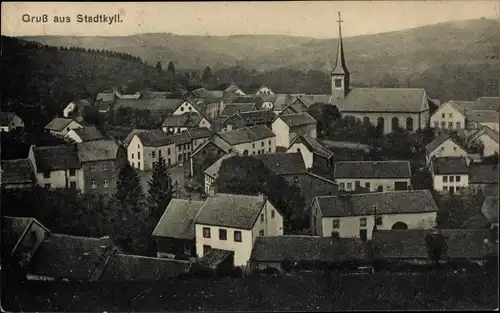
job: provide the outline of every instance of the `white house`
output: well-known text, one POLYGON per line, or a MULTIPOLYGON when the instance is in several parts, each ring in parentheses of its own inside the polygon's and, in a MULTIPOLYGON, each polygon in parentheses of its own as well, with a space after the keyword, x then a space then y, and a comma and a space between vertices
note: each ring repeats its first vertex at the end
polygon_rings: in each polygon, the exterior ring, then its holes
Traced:
POLYGON ((164 133, 160 130, 149 130, 147 131, 135 132, 127 146, 127 158, 129 163, 135 168, 141 171, 147 171, 152 169, 153 163, 157 161, 157 158, 163 157, 168 165, 176 164, 177 159, 176 156, 176 151, 175 140, 169 135, 164 133))
POLYGON ((246 266, 250 258, 251 252, 255 239, 259 236, 275 236, 283 234, 283 217, 269 201, 263 195, 251 196, 247 195, 225 194, 212 194, 207 198, 195 220, 196 252, 199 258, 203 256, 213 248, 234 252, 234 266, 246 266))
POLYGON ((64 145, 39 147, 31 146, 29 151, 28 158, 32 163, 38 185, 48 189, 55 188, 70 188, 84 192, 84 175, 78 153, 76 143, 69 145, 64 145))
POLYGON ((429 190, 415 190, 413 191, 398 191, 357 194, 342 194, 331 196, 322 196, 314 198, 310 206, 311 226, 314 235, 326 237, 332 236, 335 231, 340 238, 360 238, 364 240, 371 240, 374 226, 381 230, 400 229, 429 229, 435 227, 438 208, 429 190))
POLYGON ((8 132, 19 128, 24 128, 24 123, 20 117, 14 113, 10 112, 0 112, 0 131, 4 132, 8 132))
POLYGON ((441 157, 432 159, 430 169, 432 176, 434 189, 439 192, 448 193, 459 193, 462 188, 468 187, 469 181, 469 173, 466 157, 441 157))
POLYGON ((475 132, 469 137, 467 141, 469 145, 480 142, 484 148, 483 152, 483 156, 486 157, 494 155, 495 153, 499 154, 499 133, 493 129, 487 126, 485 126, 475 132))
POLYGON ((72 129, 66 133, 65 137, 70 138, 76 142, 77 143, 85 142, 90 141, 94 141, 98 140, 105 139, 101 132, 94 126, 83 126, 85 127, 72 129))
POLYGON ((190 100, 188 101, 184 101, 179 104, 172 114, 175 115, 181 115, 185 113, 197 113, 198 115, 202 115, 202 110, 198 103, 202 103, 203 101, 194 100, 190 100))
POLYGON ((450 100, 439 107, 430 118, 430 124, 432 128, 447 129, 451 130, 454 129, 464 129, 466 126, 466 114, 467 110, 471 110, 473 108, 474 102, 470 101, 458 101, 450 100))
POLYGON ((167 116, 161 126, 164 133, 177 133, 187 131, 188 129, 199 128, 211 128, 211 123, 207 119, 195 112, 187 113, 176 115, 167 116))
MULTIPOLYGON (((437 157, 468 157, 467 151, 453 139, 450 135, 446 134, 442 134, 438 136, 425 147, 426 153, 426 157, 427 165, 429 165, 432 158, 437 157)), ((470 161, 467 159, 468 163, 470 161)))
POLYGON ((307 135, 301 135, 295 137, 286 151, 286 153, 293 153, 300 152, 304 161, 306 168, 311 168, 315 164, 321 165, 327 167, 332 167, 333 157, 334 154, 315 139, 307 135))
POLYGON ((264 85, 260 87, 255 93, 256 96, 260 96, 264 95, 268 96, 269 95, 274 95, 274 92, 268 87, 264 85))
POLYGON ((339 185, 339 190, 353 191, 361 187, 365 188, 370 192, 376 192, 402 190, 406 190, 410 188, 411 184, 411 169, 409 161, 340 161, 335 163, 334 168, 334 176, 335 180, 339 185))
POLYGON ((272 124, 272 130, 276 135, 276 145, 282 147, 288 148, 292 140, 298 135, 307 135, 312 138, 317 138, 317 123, 315 119, 310 115, 306 112, 292 114, 278 115, 272 124))
POLYGON ((83 126, 75 121, 70 119, 62 118, 54 118, 50 123, 45 126, 45 130, 49 131, 52 134, 58 136, 65 136, 71 129, 82 128, 83 126))

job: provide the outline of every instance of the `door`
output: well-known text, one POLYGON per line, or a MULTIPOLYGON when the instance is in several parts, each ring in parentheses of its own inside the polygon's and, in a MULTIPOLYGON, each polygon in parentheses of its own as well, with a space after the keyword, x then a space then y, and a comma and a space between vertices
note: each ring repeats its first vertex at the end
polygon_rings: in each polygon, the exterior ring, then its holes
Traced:
POLYGON ((395 182, 395 190, 407 190, 407 182, 395 182))
POLYGON ((383 186, 378 186, 377 189, 378 192, 383 192, 383 186))
POLYGON ((360 237, 362 241, 367 241, 367 229, 360 229, 360 237))

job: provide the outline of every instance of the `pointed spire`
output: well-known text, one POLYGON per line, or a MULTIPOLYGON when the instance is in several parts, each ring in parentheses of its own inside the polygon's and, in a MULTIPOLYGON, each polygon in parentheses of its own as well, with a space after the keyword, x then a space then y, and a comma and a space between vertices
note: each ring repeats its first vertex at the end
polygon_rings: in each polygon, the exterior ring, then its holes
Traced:
POLYGON ((338 44, 337 53, 336 64, 333 71, 332 70, 332 74, 349 74, 349 73, 345 64, 344 52, 342 39, 342 35, 341 24, 343 21, 341 20, 341 16, 340 12, 338 12, 338 16, 339 16, 337 23, 339 24, 339 31, 338 44))

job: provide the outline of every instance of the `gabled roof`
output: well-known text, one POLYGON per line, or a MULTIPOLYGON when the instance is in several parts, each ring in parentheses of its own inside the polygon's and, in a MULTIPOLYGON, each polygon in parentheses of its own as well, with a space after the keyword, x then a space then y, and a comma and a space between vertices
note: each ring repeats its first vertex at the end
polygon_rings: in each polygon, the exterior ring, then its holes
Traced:
POLYGON ((307 174, 307 171, 301 153, 273 153, 271 154, 264 154, 248 156, 248 157, 255 158, 263 162, 264 164, 273 174, 278 175, 307 174))
POLYGON ((220 115, 223 116, 231 116, 239 112, 247 112, 254 111, 256 107, 255 103, 228 103, 230 104, 226 104, 223 110, 220 115))
POLYGON ((150 282, 169 279, 183 273, 187 273, 191 267, 191 262, 186 261, 155 258, 136 255, 114 254, 109 259, 98 281, 135 281, 150 282))
POLYGON ((130 143, 133 138, 135 134, 143 132, 147 132, 151 130, 148 129, 133 129, 125 138, 123 141, 124 146, 127 147, 129 143, 130 143))
POLYGON ((115 106, 116 108, 125 107, 137 109, 158 110, 162 110, 172 112, 184 101, 181 99, 176 99, 154 98, 142 98, 140 99, 116 99, 115 106))
POLYGON ((191 142, 191 139, 188 133, 186 132, 181 132, 169 136, 170 140, 176 145, 178 145, 185 144, 191 142))
POLYGON ((194 112, 189 112, 191 113, 186 113, 179 115, 171 115, 165 118, 165 119, 162 124, 162 127, 197 127, 203 118, 203 117, 198 114, 194 112))
POLYGON ((340 161, 335 163, 334 170, 334 174, 335 178, 363 178, 367 179, 388 178, 411 178, 411 169, 409 161, 340 161))
POLYGON ((467 163, 465 157, 441 157, 432 159, 432 170, 435 175, 456 174, 468 174, 468 170, 467 163))
POLYGON ((275 134, 268 128, 264 125, 258 125, 256 126, 248 127, 244 127, 229 131, 217 133, 217 137, 218 136, 231 145, 236 145, 238 144, 251 142, 268 138, 275 137, 275 134))
POLYGON ((160 220, 154 230, 151 236, 160 237, 164 237, 182 239, 186 239, 190 240, 195 238, 195 228, 194 219, 199 212, 203 204, 203 201, 195 201, 180 199, 172 199, 165 210, 160 220))
POLYGON ((276 116, 274 112, 270 110, 257 110, 259 111, 254 111, 237 113, 227 118, 223 123, 225 125, 234 123, 238 127, 251 126, 255 125, 272 123, 276 116))
POLYGON ((0 112, 0 126, 8 126, 12 120, 13 120, 16 115, 15 113, 9 112, 0 112))
POLYGON ((500 108, 500 98, 498 97, 481 97, 476 100, 475 105, 475 110, 495 111, 498 112, 500 108))
POLYGON ((276 111, 280 111, 282 110, 289 105, 290 105, 296 100, 299 95, 300 94, 276 94, 269 97, 267 101, 272 101, 273 103, 273 110, 276 111))
POLYGON ((219 249, 211 248, 210 250, 199 259, 199 264, 203 267, 207 269, 213 270, 217 270, 218 266, 222 263, 228 258, 230 257, 234 257, 234 251, 219 249))
POLYGON ((430 143, 426 145, 425 149, 427 153, 428 154, 429 154, 439 147, 442 144, 446 141, 449 140, 453 141, 456 145, 461 146, 449 135, 451 134, 444 133, 434 138, 430 143))
MULTIPOLYGON (((157 147, 165 146, 169 145, 174 144, 174 135, 170 135, 165 133, 160 130, 155 129, 153 130, 149 130, 142 132, 138 132, 134 135, 138 136, 144 146, 157 147)), ((185 133, 184 136, 188 136, 185 133)))
POLYGON ((97 141, 92 141, 77 143, 78 155, 81 163, 86 162, 109 160, 116 160, 117 155, 118 151, 118 146, 115 141, 111 140, 95 140, 97 141))
POLYGON ((329 150, 320 143, 314 138, 308 135, 300 135, 296 137, 295 137, 290 144, 289 149, 291 148, 293 144, 298 143, 296 144, 300 143, 304 145, 313 153, 317 155, 327 159, 331 158, 334 154, 334 153, 329 150))
POLYGON ((29 159, 16 159, 12 160, 2 160, 0 165, 1 173, 1 184, 31 184, 36 183, 36 179, 33 167, 29 159))
POLYGON ((104 137, 100 131, 94 126, 85 126, 81 128, 73 129, 73 130, 81 139, 83 141, 92 141, 97 140, 104 139, 104 137))
POLYGON ((471 136, 470 141, 471 143, 482 135, 485 134, 498 144, 500 142, 499 137, 500 137, 499 132, 487 126, 483 126, 480 130, 478 130, 475 134, 471 136))
POLYGON ((207 138, 213 135, 213 133, 210 129, 203 127, 201 128, 193 128, 186 131, 186 132, 190 138, 194 140, 197 139, 207 138))
MULTIPOLYGON (((346 98, 339 107, 342 108, 342 112, 420 112, 424 110, 424 102, 427 98, 425 90, 421 88, 354 88, 349 91, 346 98)), ((333 103, 337 105, 339 103, 333 103)))
POLYGON ((207 89, 203 88, 199 88, 197 89, 191 90, 191 91, 187 93, 190 97, 202 99, 204 99, 210 102, 218 101, 223 96, 223 92, 222 91, 214 93, 213 91, 208 91, 207 89))
POLYGON ((468 170, 469 176, 469 184, 499 184, 499 169, 497 164, 475 164, 471 163, 468 170))
POLYGON ((38 172, 50 171, 58 170, 77 169, 81 168, 81 164, 79 158, 76 143, 71 145, 46 146, 40 147, 34 147, 34 154, 36 163, 36 167, 38 172))
POLYGON ((332 96, 330 95, 299 95, 294 101, 300 100, 307 108, 316 103, 330 103, 331 101, 332 96))
POLYGON ((488 220, 490 224, 498 223, 499 199, 498 197, 487 197, 483 203, 481 210, 482 215, 488 220))
MULTIPOLYGON (((451 100, 442 104, 439 108, 441 108, 446 105, 450 105, 458 111, 465 117, 468 111, 473 109, 474 107, 475 102, 471 101, 463 101, 451 100)), ((439 109, 434 113, 435 115, 439 110, 439 109)))
POLYGON ((466 119, 467 117, 467 123, 499 123, 499 115, 497 112, 487 111, 480 111, 474 110, 476 111, 468 111, 467 114, 466 119))
POLYGON ((279 115, 277 118, 281 119, 287 126, 292 127, 301 126, 303 125, 316 124, 317 122, 309 113, 305 112, 300 112, 302 113, 287 114, 283 115, 279 115))
POLYGON ((374 215, 374 208, 375 206, 378 214, 393 214, 416 213, 437 212, 438 208, 429 190, 412 190, 410 191, 401 191, 377 192, 362 194, 323 196, 315 198, 321 210, 324 217, 342 217, 353 216, 374 215))
POLYGON ((208 197, 204 203, 195 221, 196 224, 200 224, 234 228, 247 230, 252 229, 265 203, 263 196, 260 195, 256 196, 232 194, 217 194, 213 197, 208 197))
POLYGON ((225 155, 220 158, 210 166, 206 169, 204 173, 215 179, 217 178, 221 165, 223 161, 224 160, 237 155, 237 153, 236 152, 232 152, 230 153, 225 155))
POLYGON ((255 240, 249 261, 258 262, 282 262, 286 260, 293 262, 305 262, 309 261, 330 262, 363 261, 368 259, 368 251, 366 243, 356 239, 346 238, 341 238, 333 239, 329 237, 303 236, 289 235, 287 236, 275 236, 263 237, 259 236, 255 240))
POLYGON ((54 118, 50 123, 45 126, 45 129, 50 130, 56 131, 60 131, 67 127, 72 121, 71 119, 61 118, 54 118))

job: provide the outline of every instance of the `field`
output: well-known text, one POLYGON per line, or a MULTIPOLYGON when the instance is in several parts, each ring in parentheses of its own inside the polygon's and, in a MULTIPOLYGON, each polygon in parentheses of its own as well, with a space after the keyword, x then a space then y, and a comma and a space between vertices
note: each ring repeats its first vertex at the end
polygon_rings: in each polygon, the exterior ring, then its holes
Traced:
POLYGON ((368 275, 332 275, 316 273, 303 273, 285 276, 250 276, 243 278, 194 278, 176 281, 151 284, 134 283, 108 285, 95 283, 91 284, 33 282, 24 284, 22 291, 12 288, 2 288, 3 309, 13 311, 163 311, 299 311, 366 310, 447 310, 464 310, 493 309, 498 307, 498 280, 489 275, 483 274, 396 274, 378 273, 374 276, 368 275))

